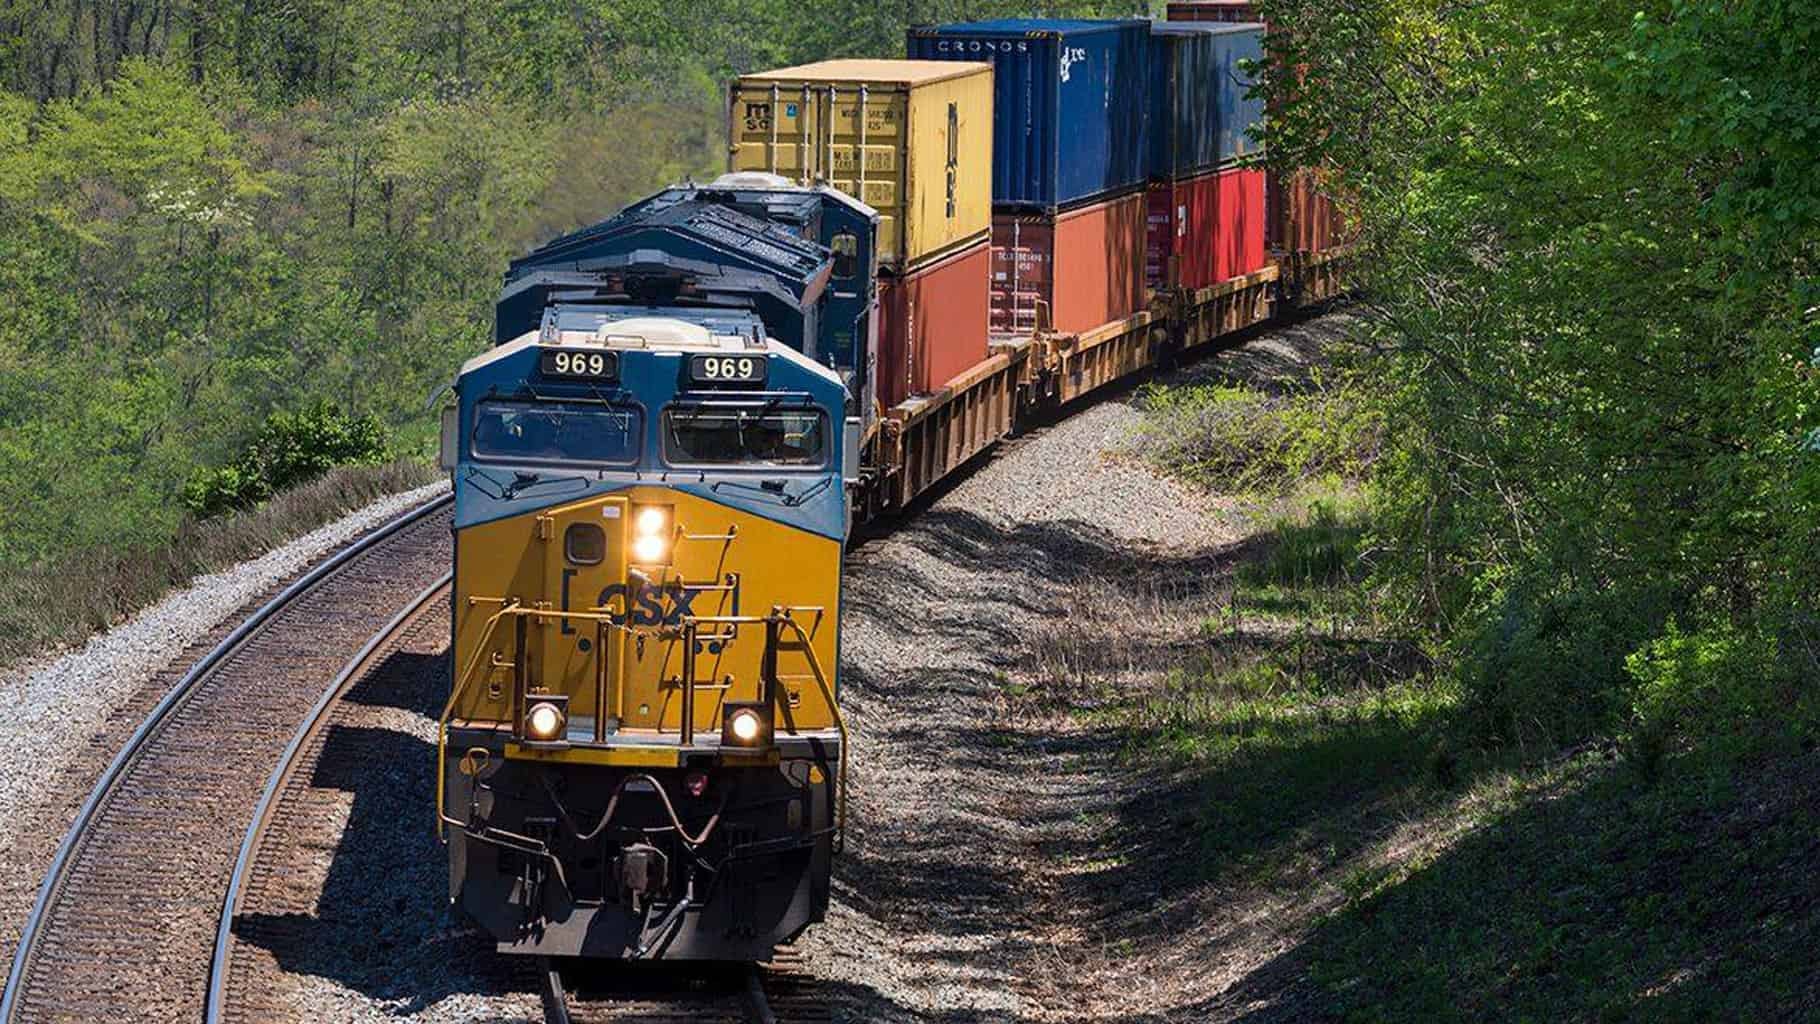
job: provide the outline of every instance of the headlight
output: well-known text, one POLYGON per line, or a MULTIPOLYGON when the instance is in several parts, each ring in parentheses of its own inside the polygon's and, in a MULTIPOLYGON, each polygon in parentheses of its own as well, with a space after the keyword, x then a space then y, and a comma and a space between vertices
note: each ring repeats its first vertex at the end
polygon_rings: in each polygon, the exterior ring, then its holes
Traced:
POLYGON ((635 507, 632 514, 633 538, 631 549, 631 562, 644 565, 664 564, 669 561, 673 530, 670 506, 646 505, 635 507))
POLYGON ((772 729, 769 707, 759 703, 727 704, 723 719, 722 742, 723 746, 746 747, 760 747, 770 742, 772 729))
POLYGON ((756 712, 749 710, 741 710, 733 716, 730 726, 730 730, 734 738, 743 743, 751 743, 757 740, 762 733, 762 724, 756 712))
POLYGON ((531 739, 542 742, 548 742, 563 738, 566 719, 566 712, 561 702, 545 699, 540 699, 531 705, 524 718, 526 735, 531 739))

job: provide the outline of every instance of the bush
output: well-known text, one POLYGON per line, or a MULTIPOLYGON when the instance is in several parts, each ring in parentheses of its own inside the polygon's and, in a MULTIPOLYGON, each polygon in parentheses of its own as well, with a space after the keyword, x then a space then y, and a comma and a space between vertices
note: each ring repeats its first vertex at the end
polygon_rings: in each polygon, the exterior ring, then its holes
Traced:
POLYGON ((1627 656, 1625 668, 1635 683, 1632 732, 1635 748, 1648 752, 1646 769, 1677 740, 1699 744, 1725 753, 1742 754, 1761 747, 1779 737, 1805 734, 1814 722, 1814 695, 1799 688, 1799 677, 1782 654, 1777 637, 1758 628, 1746 629, 1727 621, 1708 622, 1688 631, 1671 618, 1658 638, 1627 656))
POLYGON ((315 479, 339 466, 379 464, 386 458, 386 434, 378 420, 371 416, 351 416, 321 400, 298 412, 277 411, 269 416, 250 445, 233 464, 196 473, 183 488, 183 503, 199 519, 253 507, 277 493, 315 479))
POLYGON ((1335 382, 1317 378, 1307 390, 1278 396, 1242 385, 1147 386, 1140 395, 1145 416, 1133 439, 1132 448, 1165 471, 1223 491, 1280 493, 1326 473, 1356 478, 1371 466, 1381 445, 1382 420, 1359 386, 1347 377, 1335 382))

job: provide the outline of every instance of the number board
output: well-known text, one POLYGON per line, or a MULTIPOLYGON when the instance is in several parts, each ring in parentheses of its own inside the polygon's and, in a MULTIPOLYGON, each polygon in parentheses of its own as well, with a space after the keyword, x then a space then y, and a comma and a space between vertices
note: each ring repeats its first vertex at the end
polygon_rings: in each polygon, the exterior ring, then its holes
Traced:
POLYGON ((540 355, 539 370, 544 377, 576 379, 607 380, 617 379, 618 374, 618 354, 610 351, 597 350, 543 349, 540 355))
POLYGON ((696 384, 761 384, 765 381, 767 372, 767 360, 761 355, 694 355, 690 361, 690 377, 696 384))

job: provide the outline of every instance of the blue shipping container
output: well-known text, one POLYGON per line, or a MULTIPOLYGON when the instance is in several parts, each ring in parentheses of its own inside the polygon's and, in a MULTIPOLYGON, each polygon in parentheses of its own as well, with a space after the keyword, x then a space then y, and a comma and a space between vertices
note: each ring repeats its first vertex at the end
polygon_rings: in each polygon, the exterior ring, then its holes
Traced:
POLYGON ((1150 178, 1167 182, 1216 165, 1219 160, 1219 54, 1213 44, 1216 25, 1165 22, 1152 24, 1151 55, 1150 178))
POLYGON ((1255 77, 1246 70, 1245 61, 1262 61, 1264 25, 1208 23, 1156 23, 1152 25, 1150 148, 1150 177, 1160 181, 1175 180, 1261 152, 1261 145, 1247 132, 1262 121, 1264 110, 1262 98, 1247 98, 1255 77))
POLYGON ((1261 128, 1266 112, 1263 97, 1248 98, 1257 76, 1244 65, 1258 66, 1263 63, 1265 26, 1257 23, 1231 25, 1215 38, 1221 51, 1220 102, 1220 154, 1222 164, 1263 151, 1262 141, 1247 133, 1261 128))
POLYGON ((1148 146, 1150 22, 1136 19, 1108 20, 1007 19, 911 29, 907 42, 908 56, 914 59, 991 61, 995 70, 993 185, 994 205, 1051 210, 1140 186, 1148 175, 1148 146))

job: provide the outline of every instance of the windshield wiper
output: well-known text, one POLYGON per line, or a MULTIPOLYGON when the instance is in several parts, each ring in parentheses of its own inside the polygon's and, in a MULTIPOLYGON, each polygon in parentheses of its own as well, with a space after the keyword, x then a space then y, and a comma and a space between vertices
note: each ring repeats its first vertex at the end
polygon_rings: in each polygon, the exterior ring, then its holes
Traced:
POLYGON ((467 480, 490 498, 502 501, 512 501, 527 491, 546 484, 575 483, 585 488, 587 481, 585 476, 577 475, 547 478, 538 473, 517 471, 509 483, 503 483, 492 475, 477 467, 470 466, 468 471, 467 480))
POLYGON ((823 475, 816 484, 799 493, 790 493, 787 489, 788 480, 775 478, 764 479, 756 486, 734 480, 720 480, 710 486, 717 494, 723 486, 729 489, 735 489, 753 494, 791 508, 798 507, 830 487, 832 478, 823 475))

